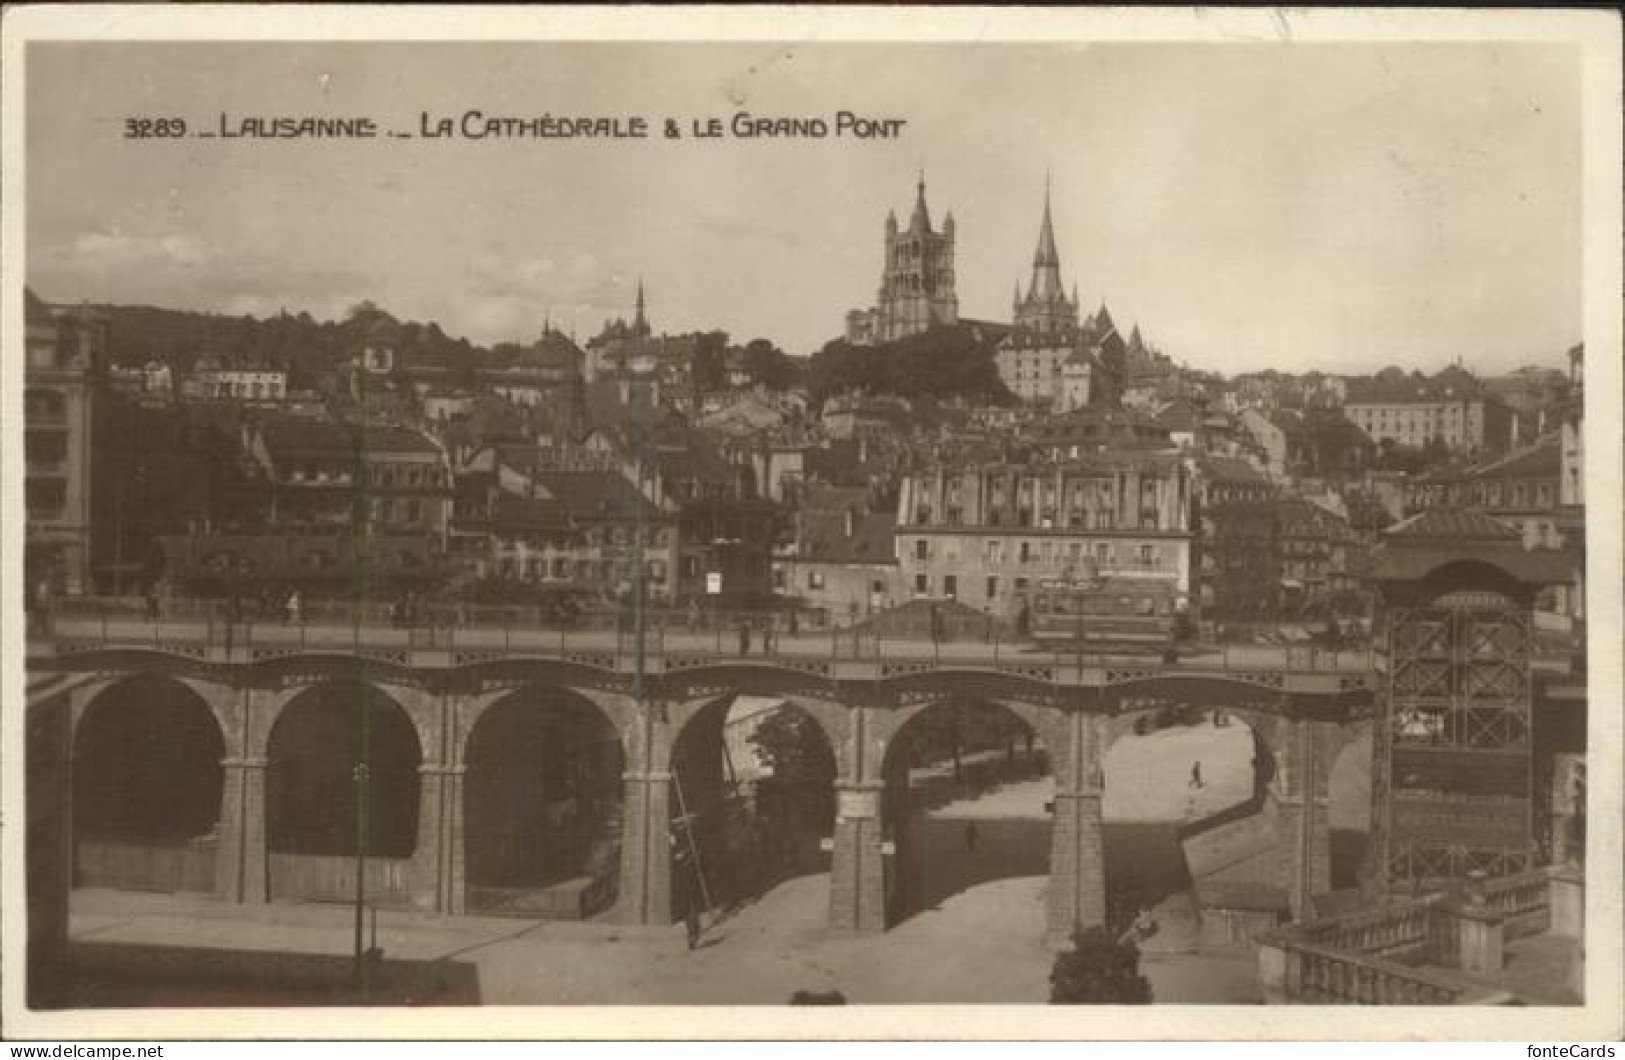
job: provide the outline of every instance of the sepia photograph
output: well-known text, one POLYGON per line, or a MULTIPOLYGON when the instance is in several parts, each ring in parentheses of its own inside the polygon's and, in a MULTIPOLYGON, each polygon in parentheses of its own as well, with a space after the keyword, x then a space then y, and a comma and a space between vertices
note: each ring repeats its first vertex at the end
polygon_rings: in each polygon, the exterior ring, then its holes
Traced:
MULTIPOLYGON (((146 1017, 257 1013, 256 1036, 398 1035, 431 1011, 465 1033, 549 1036, 552 1016, 597 1011, 602 1036, 636 1035, 615 1009, 824 1006, 822 1028, 894 1005, 1078 1015, 1141 1004, 1197 1021, 1247 1007, 1231 1036, 1383 1037, 1390 1021, 1325 1022, 1300 1006, 1391 1006, 1412 1036, 1487 1036, 1500 1024, 1619 1032, 1620 453, 1618 19, 1499 12, 1425 31, 1358 36, 1333 13, 1234 12, 1236 33, 1187 12, 1007 14, 980 40, 968 9, 941 10, 940 37, 885 13, 743 10, 710 25, 605 8, 457 23, 340 10, 330 30, 250 18, 233 26, 107 9, 6 17, 4 984, 8 1030, 141 1027, 146 1017), (470 1010, 540 1013, 509 1033, 470 1010)), ((952 1034, 924 1009, 907 1021, 915 1038, 952 1034)), ((1096 1024, 1050 1022, 1033 1035, 1094 1036, 1096 1024)), ((1117 1036, 1182 1036, 1157 1021, 1117 1036)))

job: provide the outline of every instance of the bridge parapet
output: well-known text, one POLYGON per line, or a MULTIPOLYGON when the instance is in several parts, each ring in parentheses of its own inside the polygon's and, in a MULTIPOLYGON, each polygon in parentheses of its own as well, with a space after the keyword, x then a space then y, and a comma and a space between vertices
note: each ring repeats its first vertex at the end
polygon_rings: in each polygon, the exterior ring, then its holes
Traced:
POLYGON ((1298 695, 1327 696, 1373 688, 1381 659, 1373 653, 1252 645, 1199 645, 1181 649, 1177 658, 1046 649, 1023 643, 886 640, 845 630, 784 633, 766 642, 669 629, 639 645, 627 630, 547 628, 476 624, 441 627, 398 628, 381 622, 340 622, 335 620, 223 622, 206 615, 157 618, 103 611, 56 615, 29 633, 29 662, 42 668, 71 669, 74 655, 114 650, 151 652, 211 664, 256 664, 297 657, 341 656, 416 668, 444 668, 523 659, 571 663, 622 676, 671 674, 719 666, 768 666, 831 681, 873 682, 956 672, 994 675, 1058 687, 1104 688, 1172 675, 1229 680, 1298 695))

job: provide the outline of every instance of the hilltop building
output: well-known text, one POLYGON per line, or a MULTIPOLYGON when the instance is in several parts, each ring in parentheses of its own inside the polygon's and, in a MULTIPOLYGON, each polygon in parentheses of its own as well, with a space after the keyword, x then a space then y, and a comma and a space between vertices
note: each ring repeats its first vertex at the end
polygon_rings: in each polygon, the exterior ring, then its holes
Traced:
POLYGON ((872 345, 889 342, 939 326, 956 324, 959 318, 954 269, 955 223, 951 210, 945 217, 940 232, 933 229, 925 196, 923 172, 918 183, 916 200, 908 228, 900 231, 895 213, 889 213, 885 224, 884 267, 874 308, 850 311, 846 321, 846 341, 853 345, 872 345))

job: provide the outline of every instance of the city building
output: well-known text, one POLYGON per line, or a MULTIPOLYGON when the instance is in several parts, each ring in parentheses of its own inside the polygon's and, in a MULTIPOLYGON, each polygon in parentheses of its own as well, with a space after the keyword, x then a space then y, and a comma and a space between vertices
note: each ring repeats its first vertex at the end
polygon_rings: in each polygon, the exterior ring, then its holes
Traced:
POLYGON ((1555 436, 1501 457, 1411 480, 1406 483, 1406 510, 1412 513, 1435 508, 1476 509, 1507 523, 1521 534, 1526 548, 1557 549, 1565 544, 1558 511, 1561 502, 1562 440, 1555 436))
POLYGON ((1080 321, 1075 285, 1070 297, 1065 293, 1053 229, 1048 187, 1027 289, 1017 282, 1012 304, 1013 323, 1010 332, 998 342, 994 358, 1001 379, 1012 394, 1024 402, 1055 411, 1066 411, 1091 405, 1109 405, 1119 401, 1122 387, 1122 369, 1128 350, 1104 306, 1098 313, 1080 321))
POLYGON ((375 531, 414 533, 444 543, 449 524, 452 486, 446 451, 430 437, 414 429, 391 425, 353 424, 278 415, 246 424, 245 448, 259 471, 254 487, 261 498, 267 528, 302 532, 375 531))
POLYGON ((1505 452, 1512 445, 1515 415, 1462 368, 1451 366, 1430 379, 1402 377, 1387 379, 1382 376, 1350 390, 1343 412, 1378 446, 1385 441, 1418 450, 1439 443, 1454 451, 1473 454, 1505 452))
POLYGON ((675 513, 655 503, 625 476, 618 460, 573 448, 496 445, 479 450, 460 468, 452 532, 458 563, 473 576, 528 589, 534 598, 568 595, 604 601, 624 600, 634 581, 639 521, 643 526, 645 591, 652 606, 667 605, 673 600, 677 553, 675 513))
POLYGON ((1193 461, 1201 531, 1199 542, 1200 596, 1203 615, 1213 618, 1239 618, 1265 616, 1275 604, 1281 575, 1275 501, 1279 490, 1258 469, 1241 459, 1209 455, 1193 461))
POLYGON ((955 223, 951 210, 945 217, 940 231, 933 230, 925 196, 923 172, 918 183, 916 200, 908 228, 900 231, 895 212, 889 213, 885 223, 884 266, 874 308, 852 311, 847 314, 845 336, 850 345, 872 345, 889 342, 939 326, 956 324, 959 320, 958 301, 955 291, 955 223))
POLYGON ((886 609, 899 599, 898 562, 892 541, 897 519, 894 510, 876 505, 871 491, 862 487, 820 486, 809 488, 794 513, 794 537, 774 553, 774 591, 839 620, 850 620, 886 609))
POLYGON ((1326 614, 1354 614, 1363 612, 1362 580, 1366 573, 1364 549, 1347 520, 1301 497, 1282 497, 1275 504, 1277 554, 1280 571, 1280 606, 1284 612, 1304 616, 1326 614))
POLYGON ((25 289, 24 449, 25 461, 25 577, 33 599, 42 592, 76 594, 93 591, 93 564, 102 560, 93 554, 93 517, 108 482, 99 472, 111 445, 101 422, 107 369, 107 320, 92 309, 50 306, 25 289))
POLYGON ((1000 617, 1017 616, 1046 580, 1097 584, 1100 596, 1131 613, 1180 614, 1191 603, 1193 542, 1197 525, 1193 517, 1192 476, 1178 457, 1154 452, 1101 452, 1066 459, 1016 464, 1002 462, 930 469, 904 476, 899 493, 895 539, 903 589, 910 597, 957 601, 1000 617))
POLYGON ((287 372, 262 364, 246 363, 229 363, 219 356, 206 354, 195 363, 184 388, 188 396, 203 399, 231 400, 243 403, 278 402, 287 397, 287 372))
POLYGON ((485 353, 476 360, 474 375, 477 388, 514 404, 538 411, 544 416, 555 434, 564 437, 573 436, 583 425, 585 417, 585 353, 563 334, 548 324, 537 341, 527 346, 504 346, 485 353))
POLYGON ((585 380, 590 383, 605 375, 640 369, 653 371, 653 352, 650 348, 653 337, 653 330, 646 316, 644 285, 641 276, 638 281, 633 318, 630 322, 621 317, 605 322, 599 334, 587 341, 583 365, 585 380))

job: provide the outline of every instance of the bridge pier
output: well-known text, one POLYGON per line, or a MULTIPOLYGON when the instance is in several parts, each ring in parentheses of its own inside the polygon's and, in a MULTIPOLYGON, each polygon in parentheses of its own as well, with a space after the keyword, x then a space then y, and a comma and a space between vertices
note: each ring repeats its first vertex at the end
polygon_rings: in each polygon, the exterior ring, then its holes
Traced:
POLYGON ((250 905, 263 905, 268 899, 266 843, 266 759, 262 757, 223 759, 220 833, 216 854, 216 892, 223 900, 250 905))
POLYGON ((671 773, 634 770, 623 774, 624 792, 619 910, 619 918, 625 922, 644 925, 669 925, 673 918, 672 842, 670 798, 671 773))
POLYGON ((1287 882, 1291 918, 1297 923, 1315 918, 1313 898, 1331 889, 1331 849, 1328 786, 1329 762, 1323 762, 1317 747, 1318 723, 1302 719, 1283 723, 1283 735, 1291 742, 1277 754, 1281 764, 1276 795, 1277 823, 1278 878, 1287 882))
POLYGON ((886 903, 887 881, 880 806, 884 785, 878 782, 844 780, 837 783, 837 807, 833 838, 830 893, 830 926, 838 931, 879 932, 885 930, 887 917, 886 903))
POLYGON ((1102 736, 1096 715, 1074 710, 1066 718, 1067 743, 1052 755, 1055 783, 1046 943, 1053 948, 1065 948, 1076 929, 1105 924, 1104 850, 1102 824, 1103 782, 1101 763, 1102 736))
POLYGON ((466 912, 466 887, 464 849, 463 792, 465 766, 442 763, 426 763, 420 766, 418 831, 411 872, 412 906, 417 910, 452 914, 466 912))

